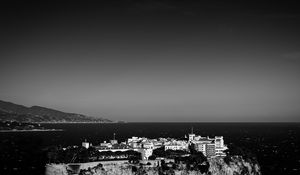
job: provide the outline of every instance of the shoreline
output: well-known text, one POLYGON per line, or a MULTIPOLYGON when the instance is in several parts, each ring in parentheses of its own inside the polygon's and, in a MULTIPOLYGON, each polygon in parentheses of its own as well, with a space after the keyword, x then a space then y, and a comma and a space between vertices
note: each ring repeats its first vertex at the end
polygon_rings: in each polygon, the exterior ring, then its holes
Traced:
POLYGON ((34 129, 32 130, 0 130, 0 132, 43 132, 58 131, 65 131, 62 129, 34 129))
POLYGON ((31 123, 42 124, 105 124, 116 123, 114 122, 33 122, 31 123))

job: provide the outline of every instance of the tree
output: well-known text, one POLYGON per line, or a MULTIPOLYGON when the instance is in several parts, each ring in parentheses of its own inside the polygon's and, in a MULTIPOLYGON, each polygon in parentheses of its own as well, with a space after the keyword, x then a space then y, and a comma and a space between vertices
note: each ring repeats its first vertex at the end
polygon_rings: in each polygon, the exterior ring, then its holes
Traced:
POLYGON ((151 155, 151 157, 150 155, 148 159, 151 160, 155 160, 156 158, 156 156, 155 155, 151 155))
POLYGON ((153 150, 153 155, 157 157, 165 157, 166 155, 165 147, 164 146, 153 150))
POLYGON ((195 154, 197 151, 195 148, 195 144, 193 143, 188 146, 188 147, 191 154, 195 154))

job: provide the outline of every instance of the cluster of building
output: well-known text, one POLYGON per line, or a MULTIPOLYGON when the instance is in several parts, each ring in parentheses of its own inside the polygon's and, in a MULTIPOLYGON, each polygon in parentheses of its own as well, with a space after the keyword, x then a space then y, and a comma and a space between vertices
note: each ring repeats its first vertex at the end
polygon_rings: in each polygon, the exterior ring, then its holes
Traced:
MULTIPOLYGON (((215 136, 214 138, 206 137, 202 137, 199 135, 194 135, 193 130, 189 135, 188 133, 188 138, 184 140, 179 140, 172 138, 165 138, 151 139, 144 137, 133 137, 129 138, 124 142, 118 142, 115 138, 115 133, 113 139, 108 142, 105 141, 99 145, 93 147, 100 152, 107 151, 117 152, 115 151, 127 151, 131 150, 136 151, 141 153, 143 160, 147 160, 152 154, 154 149, 164 147, 165 150, 179 150, 188 151, 190 146, 194 147, 195 150, 203 153, 207 157, 227 156, 224 152, 227 148, 228 149, 224 142, 223 136, 215 136)), ((82 147, 88 148, 93 145, 86 141, 82 143, 82 147)))
POLYGON ((188 142, 193 145, 196 151, 198 151, 202 152, 205 156, 210 157, 222 156, 226 156, 225 152, 223 152, 229 148, 224 144, 224 140, 223 136, 215 136, 214 138, 206 137, 202 137, 199 135, 195 135, 192 131, 188 138, 188 142))

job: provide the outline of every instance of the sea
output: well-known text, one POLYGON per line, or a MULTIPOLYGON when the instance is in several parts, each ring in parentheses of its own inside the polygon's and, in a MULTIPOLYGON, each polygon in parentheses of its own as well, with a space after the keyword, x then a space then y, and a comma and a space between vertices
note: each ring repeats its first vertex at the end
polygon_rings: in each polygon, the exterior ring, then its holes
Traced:
POLYGON ((0 133, 0 169, 0 174, 44 174, 44 168, 47 161, 47 156, 46 149, 57 146, 62 147, 77 145, 79 146, 85 140, 95 145, 105 141, 111 140, 115 134, 116 139, 121 142, 133 136, 152 138, 167 137, 180 139, 186 137, 193 127, 194 134, 213 137, 216 136, 224 136, 225 145, 234 145, 250 151, 256 156, 263 175, 300 175, 300 123, 102 123, 104 124, 96 123, 79 123, 77 124, 42 124, 46 128, 64 129, 61 131, 25 132, 16 132, 0 133))

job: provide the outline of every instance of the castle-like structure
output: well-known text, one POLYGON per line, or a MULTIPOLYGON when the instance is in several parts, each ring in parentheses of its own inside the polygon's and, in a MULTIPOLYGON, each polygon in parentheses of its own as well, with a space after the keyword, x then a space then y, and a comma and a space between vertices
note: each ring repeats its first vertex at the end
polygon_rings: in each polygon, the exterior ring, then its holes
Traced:
MULTIPOLYGON (((108 142, 104 141, 98 145, 94 146, 99 152, 108 151, 116 152, 117 151, 127 151, 131 150, 136 151, 141 153, 143 160, 147 160, 152 154, 154 149, 164 147, 165 150, 184 150, 188 151, 189 147, 193 147, 197 151, 201 151, 207 158, 221 156, 227 156, 224 152, 227 148, 228 149, 224 142, 223 136, 216 136, 213 138, 208 137, 203 137, 199 135, 193 134, 193 128, 190 134, 188 134, 187 140, 179 140, 172 138, 165 138, 151 139, 144 137, 135 137, 129 138, 124 142, 119 143, 115 137, 115 133, 113 139, 108 142)), ((82 147, 88 148, 92 145, 86 141, 82 143, 82 147)))

